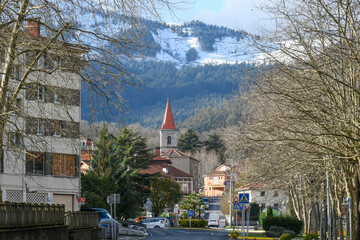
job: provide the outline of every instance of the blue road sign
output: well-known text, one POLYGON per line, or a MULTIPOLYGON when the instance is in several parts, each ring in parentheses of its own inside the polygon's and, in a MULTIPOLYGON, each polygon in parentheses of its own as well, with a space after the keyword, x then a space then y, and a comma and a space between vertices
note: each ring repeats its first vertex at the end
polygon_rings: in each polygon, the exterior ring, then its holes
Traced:
POLYGON ((239 203, 234 203, 233 205, 233 209, 236 210, 242 210, 241 204, 239 203))
POLYGON ((351 209, 351 198, 349 196, 348 201, 348 208, 351 209))
POLYGON ((249 203, 249 193, 240 193, 239 196, 239 203, 249 203))
POLYGON ((191 217, 193 216, 193 210, 188 210, 187 213, 188 216, 191 217))

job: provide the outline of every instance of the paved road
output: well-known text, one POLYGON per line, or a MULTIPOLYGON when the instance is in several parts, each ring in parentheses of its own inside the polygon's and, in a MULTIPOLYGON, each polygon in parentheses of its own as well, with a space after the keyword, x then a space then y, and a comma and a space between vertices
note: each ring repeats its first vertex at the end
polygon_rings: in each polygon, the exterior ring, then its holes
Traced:
POLYGON ((148 229, 149 236, 143 239, 170 240, 181 240, 185 239, 200 240, 226 240, 230 238, 227 235, 230 233, 224 230, 222 232, 221 230, 217 231, 205 230, 180 229, 148 229))
POLYGON ((209 208, 206 212, 204 216, 204 219, 208 220, 209 218, 210 213, 214 213, 218 214, 220 219, 225 219, 225 216, 222 214, 219 203, 220 199, 220 197, 211 197, 211 202, 209 204, 209 208))

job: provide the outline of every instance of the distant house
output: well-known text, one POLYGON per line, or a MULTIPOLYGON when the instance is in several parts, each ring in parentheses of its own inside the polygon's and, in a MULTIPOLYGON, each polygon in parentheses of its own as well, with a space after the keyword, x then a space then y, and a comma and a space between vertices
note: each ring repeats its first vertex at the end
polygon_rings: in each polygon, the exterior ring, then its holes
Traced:
POLYGON ((215 171, 209 173, 204 176, 204 195, 208 197, 216 196, 220 196, 227 190, 226 187, 228 184, 230 180, 230 167, 229 167, 225 165, 221 165, 215 169, 215 171))
POLYGON ((91 152, 92 151, 94 147, 93 142, 91 139, 87 139, 83 137, 82 136, 80 140, 81 144, 81 159, 80 157, 81 162, 80 165, 81 173, 86 174, 90 169, 92 157, 91 152))
POLYGON ((256 183, 251 183, 241 187, 237 188, 235 191, 239 193, 249 193, 249 201, 252 203, 256 203, 260 205, 261 210, 262 210, 269 205, 278 208, 281 212, 285 212, 287 208, 288 204, 288 196, 287 191, 283 189, 273 182, 258 182, 256 183))

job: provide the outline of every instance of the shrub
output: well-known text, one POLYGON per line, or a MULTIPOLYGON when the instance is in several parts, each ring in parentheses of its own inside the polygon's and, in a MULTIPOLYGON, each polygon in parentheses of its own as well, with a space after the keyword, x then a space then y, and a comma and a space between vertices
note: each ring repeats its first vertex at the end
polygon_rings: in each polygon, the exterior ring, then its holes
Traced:
POLYGON ((292 237, 289 233, 285 233, 281 235, 280 240, 291 240, 292 238, 292 237))
POLYGON ((262 225, 263 225, 263 221, 266 217, 266 213, 265 212, 261 212, 259 216, 259 224, 262 225))
POLYGON ((264 219, 263 220, 263 228, 264 230, 269 231, 269 230, 271 226, 280 226, 288 230, 294 231, 296 235, 300 233, 302 230, 303 226, 303 222, 299 220, 296 218, 284 216, 279 216, 275 217, 267 217, 264 219))
POLYGON ((319 236, 316 234, 308 233, 304 236, 304 240, 319 240, 319 236))
POLYGON ((266 236, 269 237, 280 237, 283 233, 285 230, 285 228, 280 226, 271 226, 266 232, 266 236))
POLYGON ((240 233, 236 231, 232 231, 230 235, 229 233, 229 237, 232 239, 238 239, 240 237, 240 233))
MULTIPOLYGON (((196 219, 192 219, 191 222, 191 226, 194 227, 206 227, 208 223, 208 221, 206 220, 196 219)), ((182 227, 189 227, 190 225, 190 220, 188 219, 179 219, 179 225, 182 227)))
POLYGON ((271 206, 269 205, 267 208, 267 217, 272 217, 273 215, 273 211, 271 206))
POLYGON ((294 231, 290 230, 286 230, 288 229, 284 230, 283 234, 288 233, 286 234, 290 234, 292 237, 296 237, 296 235, 294 231))

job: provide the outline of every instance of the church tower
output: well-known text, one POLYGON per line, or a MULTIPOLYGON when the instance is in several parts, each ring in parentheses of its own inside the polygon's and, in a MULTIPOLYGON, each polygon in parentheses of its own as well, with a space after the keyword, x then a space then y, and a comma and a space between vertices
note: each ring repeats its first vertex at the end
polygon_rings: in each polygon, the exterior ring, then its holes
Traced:
POLYGON ((162 127, 160 131, 160 153, 163 153, 172 149, 177 149, 177 139, 179 134, 179 130, 177 130, 175 125, 171 108, 169 99, 168 99, 162 127))

